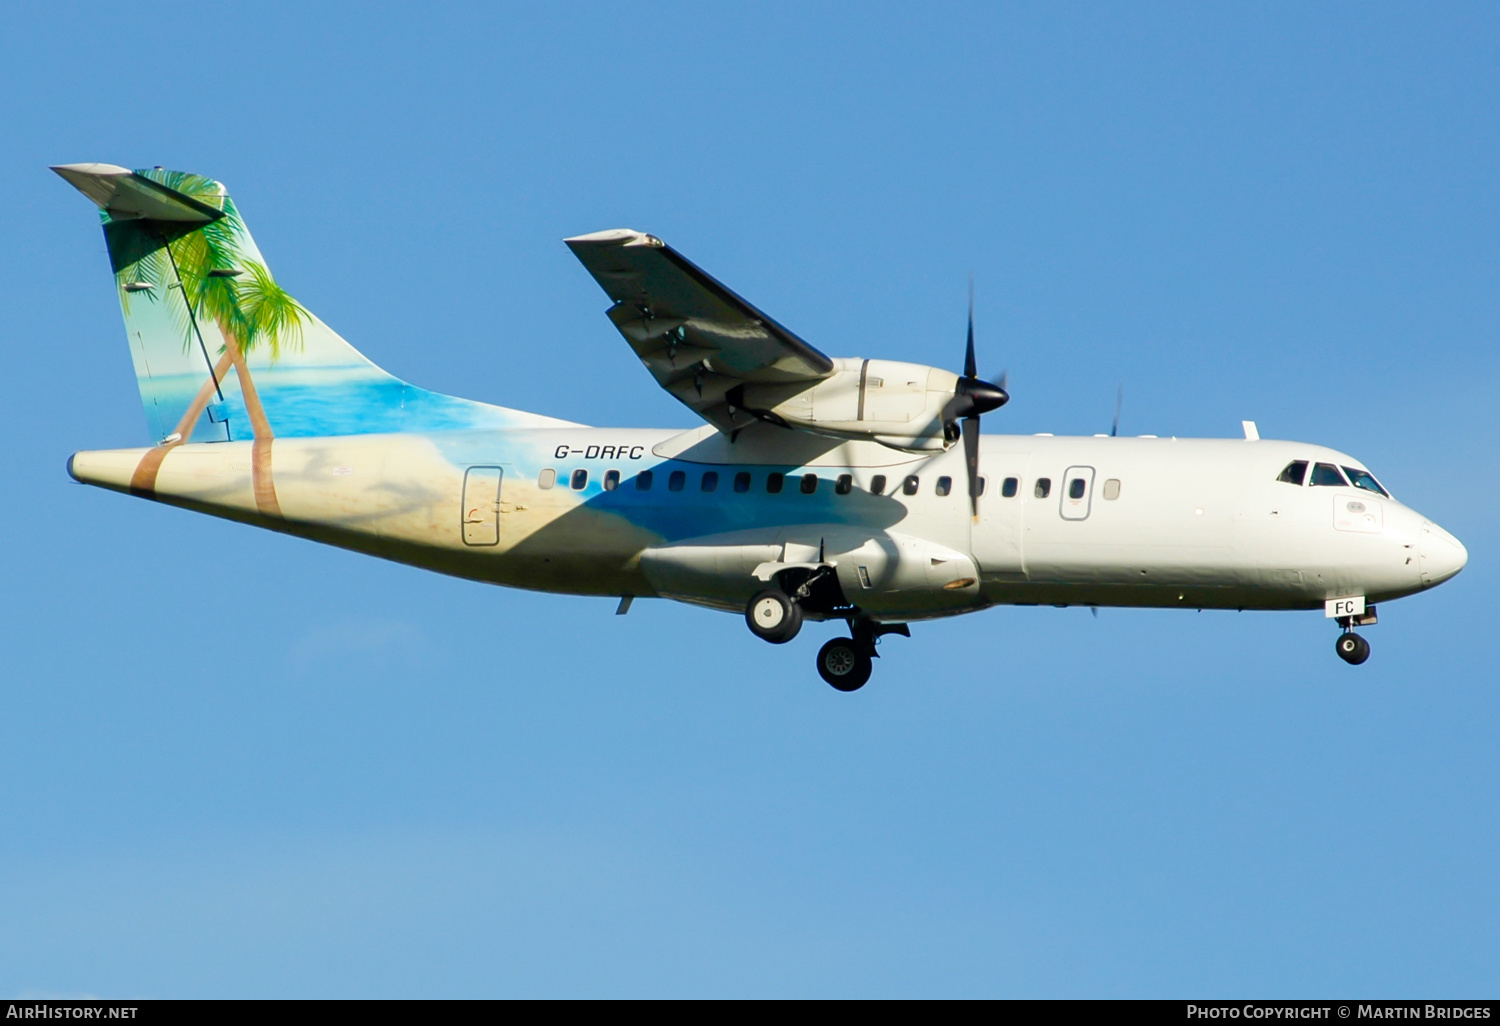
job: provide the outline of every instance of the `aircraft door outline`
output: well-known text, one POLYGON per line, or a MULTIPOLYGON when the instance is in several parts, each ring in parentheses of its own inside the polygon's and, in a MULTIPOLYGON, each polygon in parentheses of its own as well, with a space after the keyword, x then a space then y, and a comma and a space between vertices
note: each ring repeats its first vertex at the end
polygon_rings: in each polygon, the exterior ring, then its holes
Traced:
POLYGON ((500 495, 503 479, 503 469, 496 465, 470 466, 465 473, 462 498, 461 515, 462 538, 465 545, 477 547, 498 545, 500 495))
POLYGON ((1087 519, 1090 513, 1095 472, 1094 467, 1084 466, 1072 466, 1067 469, 1063 476, 1060 499, 1060 512, 1063 520, 1080 521, 1087 519))

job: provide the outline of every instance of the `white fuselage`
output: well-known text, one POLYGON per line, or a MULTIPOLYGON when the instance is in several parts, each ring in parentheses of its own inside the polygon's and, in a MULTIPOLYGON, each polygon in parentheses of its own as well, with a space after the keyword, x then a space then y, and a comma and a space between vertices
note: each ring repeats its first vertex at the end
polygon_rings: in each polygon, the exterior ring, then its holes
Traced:
MULTIPOLYGON (((897 621, 958 614, 997 604, 1031 604, 1259 609, 1318 608, 1329 599, 1360 595, 1373 602, 1414 593, 1450 577, 1463 566, 1467 554, 1453 537, 1395 499, 1358 487, 1298 485, 1276 479, 1292 460, 1364 469, 1349 456, 1315 445, 1281 441, 988 435, 982 441, 983 494, 973 518, 960 451, 914 456, 871 443, 818 438, 768 427, 733 443, 710 429, 682 432, 582 428, 276 439, 272 456, 281 517, 258 512, 251 486, 250 443, 189 444, 172 448, 161 462, 152 498, 464 577, 541 590, 600 595, 669 597, 736 611, 782 567, 825 566, 836 575, 847 605, 871 619, 897 621)), ((69 469, 78 480, 127 492, 143 449, 77 453, 69 469)))

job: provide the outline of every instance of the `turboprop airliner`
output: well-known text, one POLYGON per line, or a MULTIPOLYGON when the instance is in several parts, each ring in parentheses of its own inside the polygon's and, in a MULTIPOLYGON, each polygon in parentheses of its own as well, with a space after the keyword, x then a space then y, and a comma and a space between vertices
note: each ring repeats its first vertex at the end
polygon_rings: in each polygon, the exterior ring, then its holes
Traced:
POLYGON ((963 373, 891 360, 829 357, 649 234, 621 228, 565 240, 611 302, 606 314, 654 380, 706 423, 695 429, 599 428, 420 389, 375 366, 286 292, 270 273, 227 190, 217 181, 184 172, 77 163, 52 169, 98 206, 152 445, 75 453, 67 465, 76 481, 481 582, 617 600, 622 615, 636 598, 662 597, 742 615, 756 637, 790 643, 805 622, 843 621, 849 632, 821 645, 816 668, 833 688, 853 692, 868 681, 881 637, 909 634, 909 623, 1012 605, 1322 611, 1337 626, 1336 653, 1351 665, 1365 662, 1371 648, 1354 629, 1376 623, 1376 604, 1419 593, 1459 573, 1468 556, 1459 540, 1393 496, 1360 459, 1317 444, 1260 439, 1251 422, 1233 439, 980 434, 980 420, 1008 402, 1006 387, 977 376, 972 314, 963 373))

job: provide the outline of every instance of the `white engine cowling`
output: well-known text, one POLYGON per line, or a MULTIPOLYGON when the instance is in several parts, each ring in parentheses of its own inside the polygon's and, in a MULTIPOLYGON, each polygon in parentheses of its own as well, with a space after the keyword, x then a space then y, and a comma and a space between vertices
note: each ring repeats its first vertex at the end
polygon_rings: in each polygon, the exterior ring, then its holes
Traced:
POLYGON ((795 427, 835 437, 875 441, 903 451, 921 452, 940 451, 952 443, 944 436, 943 411, 954 397, 959 378, 952 372, 929 366, 881 360, 837 359, 833 376, 794 393, 788 385, 746 385, 740 397, 745 409, 795 427))

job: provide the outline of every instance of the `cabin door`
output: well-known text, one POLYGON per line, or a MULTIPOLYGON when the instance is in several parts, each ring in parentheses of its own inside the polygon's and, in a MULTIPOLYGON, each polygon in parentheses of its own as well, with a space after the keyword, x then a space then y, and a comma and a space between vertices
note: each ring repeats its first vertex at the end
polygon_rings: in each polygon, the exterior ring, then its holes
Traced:
POLYGON ((461 516, 462 536, 465 544, 471 546, 492 546, 499 543, 499 504, 503 472, 500 466, 474 466, 467 469, 464 480, 461 516))

